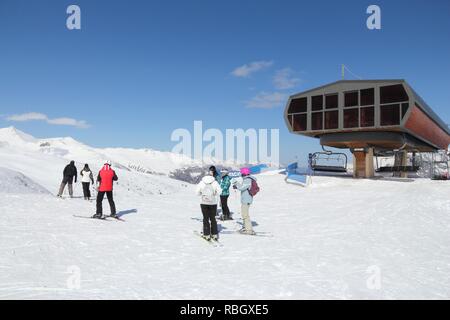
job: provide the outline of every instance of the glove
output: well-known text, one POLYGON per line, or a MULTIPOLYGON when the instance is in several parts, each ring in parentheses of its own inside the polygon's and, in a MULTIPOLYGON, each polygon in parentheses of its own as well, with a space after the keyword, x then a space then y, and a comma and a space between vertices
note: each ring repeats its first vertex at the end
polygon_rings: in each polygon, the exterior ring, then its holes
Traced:
POLYGON ((235 189, 236 191, 237 187, 236 185, 235 185, 233 185, 233 189, 235 189))

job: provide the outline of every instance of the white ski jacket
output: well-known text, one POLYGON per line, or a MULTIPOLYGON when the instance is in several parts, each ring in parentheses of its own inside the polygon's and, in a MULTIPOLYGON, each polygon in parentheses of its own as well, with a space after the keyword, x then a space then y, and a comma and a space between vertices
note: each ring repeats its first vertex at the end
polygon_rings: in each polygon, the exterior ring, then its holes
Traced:
POLYGON ((93 183, 94 181, 92 171, 85 171, 84 168, 81 172, 81 177, 82 175, 81 181, 86 183, 91 182, 93 183))
POLYGON ((201 196, 201 204, 210 205, 217 205, 218 201, 218 196, 223 192, 219 184, 213 176, 208 175, 203 177, 199 184, 197 185, 196 190, 197 195, 201 196))

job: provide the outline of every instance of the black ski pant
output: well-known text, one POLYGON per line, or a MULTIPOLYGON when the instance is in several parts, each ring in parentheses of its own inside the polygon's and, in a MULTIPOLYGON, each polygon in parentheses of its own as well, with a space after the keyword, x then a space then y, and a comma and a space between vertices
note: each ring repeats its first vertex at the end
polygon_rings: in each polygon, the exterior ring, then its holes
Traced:
POLYGON ((90 188, 90 183, 88 182, 82 182, 84 198, 89 198, 91 197, 90 188))
POLYGON ((217 205, 209 205, 201 204, 201 208, 203 216, 203 234, 206 236, 213 235, 217 235, 218 233, 217 221, 216 220, 217 205))
POLYGON ((230 211, 228 205, 228 200, 229 196, 222 196, 222 195, 220 196, 222 211, 222 213, 225 218, 230 218, 230 211))
POLYGON ((105 193, 106 193, 109 204, 110 205, 111 215, 115 215, 116 213, 116 209, 115 204, 113 198, 113 192, 111 191, 99 191, 97 195, 96 205, 97 207, 96 213, 99 214, 103 214, 102 202, 104 198, 105 193))

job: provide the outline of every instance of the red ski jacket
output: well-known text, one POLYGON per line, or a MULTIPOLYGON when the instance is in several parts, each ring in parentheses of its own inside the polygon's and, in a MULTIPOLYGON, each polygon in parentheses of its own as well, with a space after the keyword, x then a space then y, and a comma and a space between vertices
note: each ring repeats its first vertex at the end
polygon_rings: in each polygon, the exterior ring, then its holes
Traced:
POLYGON ((110 166, 105 164, 99 173, 97 179, 100 183, 99 190, 97 191, 103 192, 113 191, 113 181, 117 181, 119 179, 118 178, 115 172, 110 166))

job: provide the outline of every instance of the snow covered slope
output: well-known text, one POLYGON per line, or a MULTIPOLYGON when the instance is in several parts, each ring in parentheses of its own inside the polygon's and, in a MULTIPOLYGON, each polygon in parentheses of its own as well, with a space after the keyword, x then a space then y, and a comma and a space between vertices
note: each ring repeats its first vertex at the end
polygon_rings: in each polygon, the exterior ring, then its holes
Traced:
MULTIPOLYGON (((9 178, 18 175, 31 184, 30 180, 51 191, 56 190, 61 178, 59 173, 68 160, 49 152, 42 152, 32 140, 19 145, 2 145, 0 151, 0 176, 9 187, 0 189, 0 272, 0 298, 5 299, 219 299, 410 299, 450 298, 450 186, 449 182, 420 179, 410 182, 321 177, 315 177, 309 189, 286 184, 282 175, 270 173, 257 176, 261 189, 250 212, 255 230, 264 236, 254 237, 232 233, 240 227, 238 194, 232 191, 229 202, 236 220, 229 222, 219 222, 223 247, 215 248, 193 235, 193 230, 200 230, 202 226, 199 199, 194 194, 194 186, 159 175, 118 169, 119 181, 115 193, 117 209, 125 222, 77 218, 72 215, 90 216, 94 213, 95 203, 82 200, 80 187, 75 188, 75 199, 60 199, 44 193, 26 193, 14 188, 21 183, 9 178)), ((105 213, 110 210, 105 200, 105 213)))
POLYGON ((49 194, 50 192, 21 173, 4 168, 0 167, 0 193, 23 194, 33 193, 42 194, 49 194))

